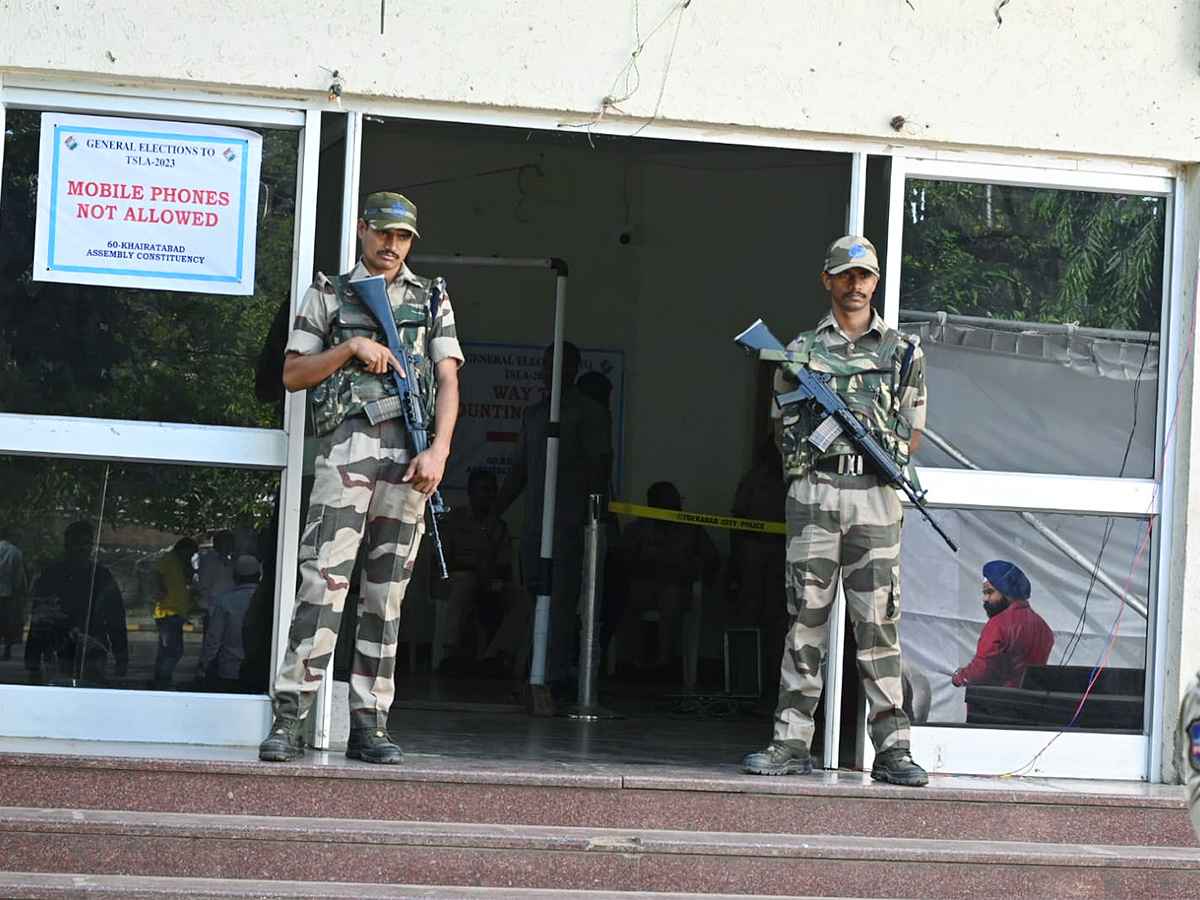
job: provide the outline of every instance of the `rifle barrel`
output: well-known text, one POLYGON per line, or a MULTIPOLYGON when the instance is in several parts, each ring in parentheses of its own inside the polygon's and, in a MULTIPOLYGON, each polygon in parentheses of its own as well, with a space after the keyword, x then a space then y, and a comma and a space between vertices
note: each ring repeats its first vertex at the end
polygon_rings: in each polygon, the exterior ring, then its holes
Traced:
MULTIPOLYGON (((842 398, 828 385, 827 381, 797 362, 780 361, 779 365, 799 381, 800 388, 786 396, 794 396, 803 392, 843 426, 843 433, 874 463, 888 483, 900 488, 955 553, 960 548, 937 523, 925 506, 923 498, 906 476, 903 470, 854 415, 842 398)), ((767 351, 787 350, 760 318, 736 337, 734 341, 748 350, 767 351)))

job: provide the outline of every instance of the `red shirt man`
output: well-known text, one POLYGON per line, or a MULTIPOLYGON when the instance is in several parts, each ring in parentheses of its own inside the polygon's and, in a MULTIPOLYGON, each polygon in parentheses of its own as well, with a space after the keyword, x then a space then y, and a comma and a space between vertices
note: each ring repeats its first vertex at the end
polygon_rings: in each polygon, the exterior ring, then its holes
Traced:
POLYGON ((1016 687, 1020 685, 1026 666, 1042 665, 1047 662, 1054 640, 1053 633, 1042 617, 1031 608, 1028 601, 1031 592, 1030 581, 1014 563, 996 559, 984 565, 983 604, 989 618, 979 640, 974 658, 968 665, 957 670, 951 678, 955 687, 970 684, 1016 687))

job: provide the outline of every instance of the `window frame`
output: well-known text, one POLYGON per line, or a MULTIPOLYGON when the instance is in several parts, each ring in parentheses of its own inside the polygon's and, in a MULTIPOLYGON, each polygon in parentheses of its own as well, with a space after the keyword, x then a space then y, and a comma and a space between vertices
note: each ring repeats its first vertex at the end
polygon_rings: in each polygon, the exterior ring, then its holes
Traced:
MULTIPOLYGON (((1162 197, 1168 206, 1164 224, 1163 293, 1160 318, 1160 369, 1156 405, 1155 457, 1157 478, 1103 478, 1057 474, 1021 473, 920 467, 919 472, 931 508, 948 507, 1154 517, 1157 535, 1151 546, 1151 602, 1147 627, 1147 672, 1143 735, 1064 733, 1040 758, 1032 774, 1161 780, 1165 711, 1160 709, 1166 686, 1170 573, 1163 561, 1171 559, 1172 504, 1175 488, 1176 446, 1173 418, 1179 398, 1178 375, 1184 349, 1180 312, 1183 297, 1182 258, 1177 236, 1183 234, 1184 198, 1175 174, 1164 167, 1065 160, 1018 161, 991 154, 908 154, 899 149, 892 157, 885 271, 895 274, 884 283, 884 319, 895 328, 898 324, 907 188, 909 178, 1162 197), (1079 771, 1078 759, 1109 757, 1098 770, 1079 771)), ((957 751, 956 762, 968 757, 978 743, 976 730, 962 727, 913 726, 914 753, 935 763, 957 751)), ((1056 733, 1046 731, 988 729, 989 747, 1004 746, 1004 760, 1038 753, 1056 733)), ((975 756, 974 769, 953 765, 954 771, 997 773, 995 753, 975 756)))
MULTIPOLYGON (((257 428, 8 413, 0 413, 0 453, 87 460, 272 469, 280 472, 280 505, 271 668, 276 670, 287 638, 279 623, 289 621, 294 603, 303 453, 305 392, 286 395, 282 428, 257 428)), ((270 722, 271 706, 268 696, 0 685, 7 712, 4 732, 7 736, 234 745, 256 742, 270 722)), ((276 128, 299 132, 297 191, 290 297, 292 315, 311 277, 316 213, 317 172, 320 147, 320 111, 311 105, 257 97, 213 96, 187 90, 170 91, 128 88, 60 80, 29 82, 0 75, 0 134, 5 129, 7 108, 14 108, 276 128)), ((4 142, 0 140, 0 170, 4 163, 4 142)))

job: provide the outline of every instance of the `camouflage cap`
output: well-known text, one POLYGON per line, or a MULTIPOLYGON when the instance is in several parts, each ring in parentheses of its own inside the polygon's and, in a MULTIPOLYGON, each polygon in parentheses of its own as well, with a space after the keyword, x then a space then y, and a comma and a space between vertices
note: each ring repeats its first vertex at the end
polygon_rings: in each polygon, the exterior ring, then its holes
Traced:
POLYGON ((403 229, 412 232, 414 236, 420 237, 416 227, 417 217, 417 206, 398 192, 377 192, 367 195, 361 217, 369 225, 378 230, 403 229))
POLYGON ((827 249, 823 271, 832 275, 856 267, 865 269, 877 276, 881 275, 876 250, 872 243, 864 237, 856 235, 846 235, 834 241, 827 249))

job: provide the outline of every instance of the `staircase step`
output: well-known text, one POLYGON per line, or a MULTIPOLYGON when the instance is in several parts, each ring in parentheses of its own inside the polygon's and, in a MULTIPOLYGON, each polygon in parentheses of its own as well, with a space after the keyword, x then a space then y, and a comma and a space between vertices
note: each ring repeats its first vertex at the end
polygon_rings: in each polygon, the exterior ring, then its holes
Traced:
POLYGON ((0 866, 40 872, 243 879, 247 878, 585 890, 709 892, 859 897, 903 896, 911 891, 927 898, 1041 898, 1053 896, 1156 897, 1200 897, 1200 851, 1189 848, 1002 841, 938 840, 891 837, 767 834, 403 821, 367 821, 329 818, 12 808, 0 809, 0 866))
POLYGON ((932 777, 929 788, 915 789, 878 784, 859 774, 830 773, 810 778, 765 778, 738 774, 735 768, 684 771, 666 767, 552 766, 549 771, 531 772, 530 767, 412 756, 402 767, 376 767, 319 753, 298 764, 260 764, 247 749, 246 760, 201 761, 0 753, 0 806, 19 806, 34 802, 46 808, 119 809, 147 812, 191 812, 228 815, 270 815, 357 818, 367 809, 380 819, 661 830, 807 833, 886 838, 1037 841, 1048 835, 1067 844, 1198 847, 1181 787, 1136 785, 1125 792, 1106 785, 1094 793, 1057 789, 1023 780, 979 782, 932 777))
POLYGON ((467 887, 436 885, 388 885, 340 882, 313 882, 169 877, 19 873, 0 872, 0 896, 9 900, 203 900, 210 897, 214 900, 778 900, 778 895, 722 894, 688 894, 636 891, 588 891, 495 887, 467 887))

